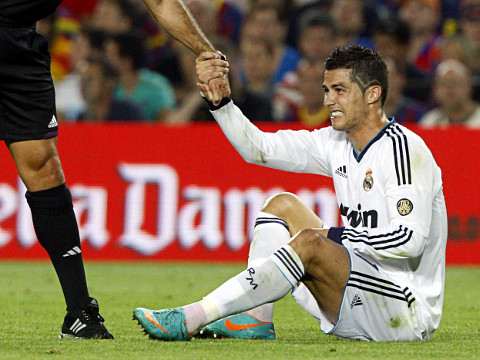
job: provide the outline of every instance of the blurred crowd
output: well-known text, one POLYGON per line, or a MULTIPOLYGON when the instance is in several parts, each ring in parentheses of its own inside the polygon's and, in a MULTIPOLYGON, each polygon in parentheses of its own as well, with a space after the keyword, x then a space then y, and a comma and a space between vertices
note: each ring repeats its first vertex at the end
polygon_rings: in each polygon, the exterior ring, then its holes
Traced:
MULTIPOLYGON (((231 66, 229 76, 235 102, 251 121, 298 122, 310 127, 327 126, 329 115, 323 104, 323 83, 324 62, 333 48, 341 44, 359 44, 380 51, 389 69, 388 99, 385 105, 387 116, 394 116, 399 123, 418 123, 423 126, 432 126, 456 124, 480 129, 480 0, 187 0, 183 0, 203 31, 216 47, 226 55, 231 66)), ((174 124, 213 120, 196 88, 195 65, 196 54, 168 36, 154 21, 141 0, 90 0, 80 6, 74 1, 65 1, 54 15, 39 22, 36 29, 49 39, 56 93, 58 118, 63 121, 157 121, 174 124)))

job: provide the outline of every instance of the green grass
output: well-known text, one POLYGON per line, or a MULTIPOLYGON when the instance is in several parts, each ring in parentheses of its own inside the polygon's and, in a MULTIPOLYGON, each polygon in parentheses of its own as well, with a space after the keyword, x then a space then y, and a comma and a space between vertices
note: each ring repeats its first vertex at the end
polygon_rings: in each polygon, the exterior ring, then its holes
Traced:
POLYGON ((86 263, 87 275, 91 294, 99 299, 102 314, 106 320, 106 326, 117 338, 113 341, 83 340, 57 340, 64 313, 63 298, 53 269, 49 263, 22 263, 0 262, 0 359, 176 359, 226 359, 343 359, 347 360, 374 359, 480 359, 480 268, 448 268, 443 319, 440 328, 429 342, 383 343, 371 343, 356 341, 341 341, 321 333, 315 320, 301 310, 289 295, 277 303, 274 320, 277 334, 277 341, 211 340, 194 340, 188 343, 168 343, 150 340, 140 332, 137 323, 130 320, 132 310, 136 307, 159 308, 177 306, 196 301, 243 268, 239 265, 197 265, 134 263, 86 263))

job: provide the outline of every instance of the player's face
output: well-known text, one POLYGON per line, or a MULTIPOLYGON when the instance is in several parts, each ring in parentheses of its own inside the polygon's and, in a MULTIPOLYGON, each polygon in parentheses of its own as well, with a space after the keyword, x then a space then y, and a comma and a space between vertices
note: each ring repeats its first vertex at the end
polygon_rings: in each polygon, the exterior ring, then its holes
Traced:
POLYGON ((349 132, 359 128, 364 120, 367 118, 368 110, 368 105, 365 100, 364 95, 358 85, 350 80, 350 76, 351 70, 347 69, 338 69, 334 70, 329 70, 325 72, 323 88, 325 92, 324 103, 329 110, 332 127, 336 130, 349 132))

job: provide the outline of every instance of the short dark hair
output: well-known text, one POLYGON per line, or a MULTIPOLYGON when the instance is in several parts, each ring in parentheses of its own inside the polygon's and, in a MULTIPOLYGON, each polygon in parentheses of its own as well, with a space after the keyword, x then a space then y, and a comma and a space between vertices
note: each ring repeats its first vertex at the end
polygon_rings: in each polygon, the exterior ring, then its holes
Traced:
POLYGON ((139 21, 139 16, 137 8, 135 6, 131 0, 108 0, 111 2, 115 4, 117 4, 122 16, 123 16, 129 20, 131 24, 132 28, 134 28, 138 25, 139 21))
POLYGON ((134 69, 137 70, 145 66, 145 49, 142 37, 138 33, 134 32, 124 32, 126 33, 115 34, 111 35, 112 40, 117 44, 119 53, 121 57, 126 57, 132 59, 134 69))
POLYGON ((381 101, 382 107, 387 97, 388 89, 388 71, 385 63, 376 51, 357 45, 343 45, 335 48, 325 63, 325 70, 347 69, 351 69, 350 80, 358 85, 363 93, 372 85, 377 85, 382 88, 381 101))
POLYGON ((313 27, 322 27, 326 28, 331 31, 332 34, 337 35, 338 31, 334 22, 330 15, 312 11, 311 13, 308 12, 303 15, 300 20, 300 32, 303 32, 305 29, 313 27))
POLYGON ((380 19, 376 25, 374 30, 374 34, 386 34, 391 36, 400 44, 405 45, 409 45, 411 38, 411 32, 409 28, 407 23, 402 20, 398 17, 392 17, 394 16, 383 19, 380 19))
POLYGON ((89 25, 83 25, 80 31, 80 33, 84 35, 87 39, 89 43, 91 48, 96 50, 100 52, 101 51, 103 51, 105 41, 107 37, 107 33, 103 30, 88 26, 89 25))
POLYGON ((87 63, 94 65, 98 65, 105 79, 117 80, 119 75, 117 71, 105 58, 101 57, 100 58, 96 57, 88 57, 87 59, 87 63))

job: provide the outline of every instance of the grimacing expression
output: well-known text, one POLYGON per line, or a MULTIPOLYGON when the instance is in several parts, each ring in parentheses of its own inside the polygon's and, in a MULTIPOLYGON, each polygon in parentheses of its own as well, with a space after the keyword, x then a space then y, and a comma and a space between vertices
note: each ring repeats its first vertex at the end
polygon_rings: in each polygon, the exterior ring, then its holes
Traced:
POLYGON ((330 118, 334 129, 340 131, 345 131, 349 132, 358 129, 366 118, 368 111, 368 104, 363 93, 358 84, 352 81, 350 77, 351 73, 351 69, 337 69, 333 70, 328 70, 325 72, 323 88, 325 92, 324 103, 330 113, 330 118))

